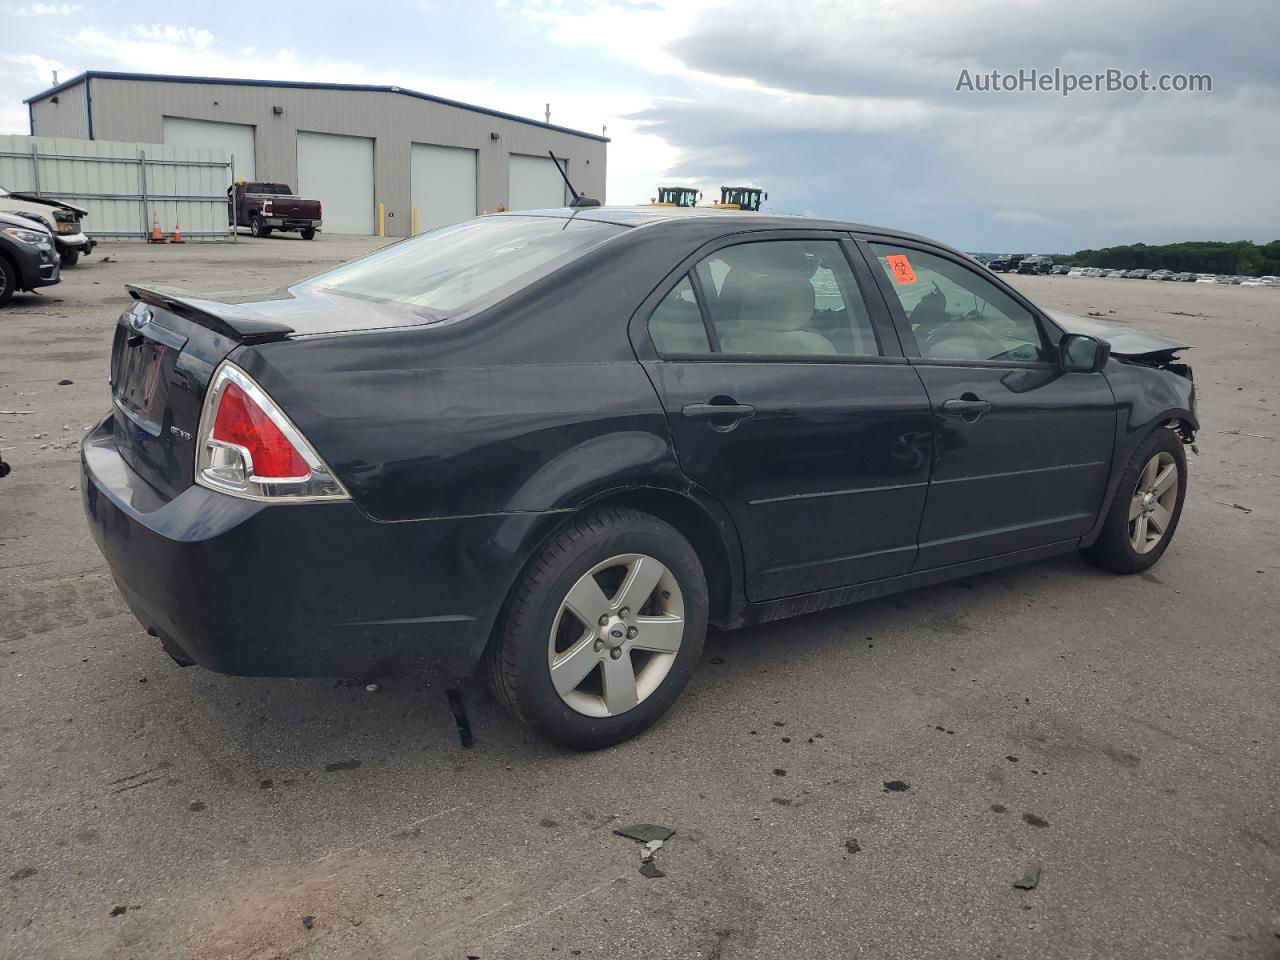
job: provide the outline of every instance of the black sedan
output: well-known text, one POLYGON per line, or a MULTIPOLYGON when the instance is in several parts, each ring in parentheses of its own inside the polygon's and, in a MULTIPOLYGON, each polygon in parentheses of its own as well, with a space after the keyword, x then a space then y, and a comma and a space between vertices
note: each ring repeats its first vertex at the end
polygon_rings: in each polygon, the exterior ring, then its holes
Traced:
POLYGON ((111 372, 113 410, 83 442, 83 504, 92 531, 135 615, 177 661, 231 674, 354 676, 469 674, 483 663, 503 701, 543 738, 578 749, 606 746, 643 731, 672 704, 698 663, 708 622, 724 629, 782 618, 1079 549, 1100 567, 1127 574, 1150 568, 1171 543, 1187 489, 1184 448, 1198 427, 1190 369, 1175 359, 1182 343, 1041 309, 957 251, 917 236, 847 223, 711 210, 649 207, 542 211, 484 217, 404 241, 292 288, 288 299, 232 306, 137 288, 116 329, 111 372))
POLYGON ((17 291, 30 291, 60 282, 60 265, 52 234, 42 223, 17 215, 0 213, 0 306, 6 305, 17 291))

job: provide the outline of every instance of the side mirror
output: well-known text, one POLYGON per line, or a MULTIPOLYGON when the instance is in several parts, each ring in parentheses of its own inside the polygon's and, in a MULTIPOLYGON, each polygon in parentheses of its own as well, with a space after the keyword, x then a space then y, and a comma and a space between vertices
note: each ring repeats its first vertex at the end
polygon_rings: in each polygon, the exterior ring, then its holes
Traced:
POLYGON ((1063 336, 1059 344, 1060 365, 1065 372, 1096 372, 1102 369, 1110 355, 1111 349, 1109 342, 1085 335, 1068 333, 1063 336))

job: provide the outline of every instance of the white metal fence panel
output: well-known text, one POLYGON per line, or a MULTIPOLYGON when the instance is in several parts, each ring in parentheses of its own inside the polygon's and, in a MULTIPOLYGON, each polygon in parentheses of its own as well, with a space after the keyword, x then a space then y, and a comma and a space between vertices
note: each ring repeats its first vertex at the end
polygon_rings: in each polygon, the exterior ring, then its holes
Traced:
POLYGON ((226 186, 233 179, 233 161, 224 150, 214 148, 10 135, 0 135, 0 185, 8 190, 64 200, 89 211, 84 221, 85 232, 96 239, 146 239, 155 216, 167 238, 177 224, 187 240, 231 240, 235 236, 229 225, 226 186))

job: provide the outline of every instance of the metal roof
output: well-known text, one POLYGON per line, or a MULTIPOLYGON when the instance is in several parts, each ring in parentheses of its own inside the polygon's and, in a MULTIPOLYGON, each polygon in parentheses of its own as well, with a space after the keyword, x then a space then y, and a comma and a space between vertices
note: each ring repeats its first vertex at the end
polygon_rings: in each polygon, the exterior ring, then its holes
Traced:
POLYGON ((237 78, 202 77, 89 70, 24 100, 25 104, 31 104, 88 80, 102 79, 241 86, 347 91, 397 94, 568 134, 608 143, 610 138, 600 135, 535 120, 529 118, 396 86, 293 81, 264 80, 237 78))

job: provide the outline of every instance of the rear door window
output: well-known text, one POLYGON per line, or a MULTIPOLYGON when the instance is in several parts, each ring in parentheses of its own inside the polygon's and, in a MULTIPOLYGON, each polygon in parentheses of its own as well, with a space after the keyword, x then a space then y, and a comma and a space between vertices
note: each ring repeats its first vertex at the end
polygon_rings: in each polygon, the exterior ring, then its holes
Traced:
MULTIPOLYGON (((693 331, 693 313, 685 308, 682 325, 701 349, 728 356, 824 356, 841 357, 880 356, 880 349, 869 314, 841 245, 834 240, 778 240, 741 243, 715 251, 697 264, 695 269, 716 343, 711 343, 704 330, 700 338, 693 331)), ((688 352, 663 346, 673 341, 673 306, 670 294, 650 318, 650 331, 659 353, 688 352)))
POLYGON ((702 315, 690 280, 687 274, 659 304, 650 317, 649 324, 650 334, 660 354, 695 354, 712 352, 702 315))

